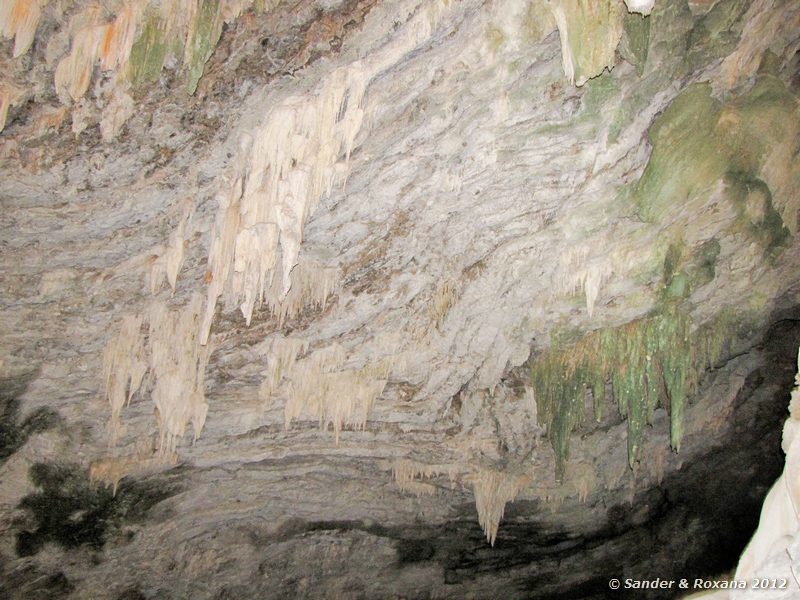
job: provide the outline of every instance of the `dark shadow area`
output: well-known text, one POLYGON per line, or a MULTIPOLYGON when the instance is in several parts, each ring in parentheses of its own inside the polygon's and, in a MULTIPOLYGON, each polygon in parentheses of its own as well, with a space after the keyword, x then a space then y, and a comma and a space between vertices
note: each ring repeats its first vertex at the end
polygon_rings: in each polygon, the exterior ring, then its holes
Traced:
POLYGON ((642 580, 716 578, 735 569, 740 555, 757 526, 763 498, 783 468, 784 457, 780 447, 782 425, 787 415, 787 407, 796 367, 797 348, 800 343, 800 320, 784 317, 775 322, 752 351, 761 354, 760 366, 751 372, 735 401, 729 437, 667 476, 661 485, 638 494, 632 503, 616 504, 607 509, 605 522, 590 534, 572 535, 569 531, 549 532, 530 512, 527 520, 516 505, 501 525, 495 548, 490 552, 484 543, 466 544, 467 537, 478 538, 479 530, 461 531, 461 544, 437 540, 437 557, 442 557, 448 582, 462 582, 488 571, 507 572, 518 597, 543 598, 675 598, 685 590, 608 590, 610 578, 642 580))
POLYGON ((74 591, 75 586, 62 571, 46 572, 32 564, 24 564, 8 574, 5 581, 0 580, 0 598, 25 598, 25 600, 53 600, 61 598, 67 598, 74 591))
POLYGON ((19 398, 23 395, 36 372, 32 372, 17 377, 0 379, 0 464, 22 447, 31 435, 45 431, 58 423, 60 418, 54 410, 44 407, 35 410, 22 419, 20 415, 20 402, 19 398))
POLYGON ((33 526, 17 533, 16 552, 20 557, 35 555, 46 542, 53 542, 65 548, 74 548, 85 545, 98 551, 105 544, 107 532, 128 523, 135 523, 143 521, 152 507, 181 490, 177 483, 158 478, 141 481, 122 481, 115 496, 109 488, 92 484, 83 468, 75 464, 47 463, 37 463, 30 468, 30 479, 40 490, 26 496, 19 502, 19 508, 28 512, 29 521, 33 526))

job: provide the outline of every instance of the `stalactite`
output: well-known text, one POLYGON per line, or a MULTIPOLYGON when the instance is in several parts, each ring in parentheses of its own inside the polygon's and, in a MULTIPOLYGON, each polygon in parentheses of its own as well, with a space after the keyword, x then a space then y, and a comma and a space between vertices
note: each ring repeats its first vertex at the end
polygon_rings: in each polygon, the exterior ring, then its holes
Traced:
POLYGON ((279 387, 283 379, 291 373, 298 355, 303 354, 308 351, 308 341, 300 339, 281 336, 275 336, 269 342, 269 348, 267 352, 268 371, 259 389, 259 395, 264 405, 268 405, 273 394, 279 387))
POLYGON ((226 311, 238 306, 249 324, 254 306, 261 301, 275 278, 279 278, 281 289, 276 305, 285 301, 294 284, 305 224, 323 196, 330 194, 334 185, 346 179, 349 160, 364 119, 363 98, 370 81, 431 35, 449 2, 437 0, 415 15, 396 39, 374 55, 335 70, 314 90, 303 96, 293 95, 276 101, 254 132, 242 135, 238 156, 221 183, 217 198, 219 205, 208 260, 208 296, 201 340, 207 342, 218 298, 222 297, 226 311))
POLYGON ((334 344, 315 351, 294 366, 290 375, 290 387, 286 405, 284 411, 286 428, 288 429, 293 419, 301 416, 304 412, 314 414, 322 420, 323 406, 329 390, 325 387, 327 382, 325 376, 341 367, 345 359, 344 349, 338 344, 334 344))
POLYGON ((149 278, 151 293, 155 294, 160 290, 165 278, 173 293, 175 293, 178 275, 183 264, 187 242, 187 226, 193 214, 194 206, 191 200, 187 199, 183 203, 183 214, 176 227, 170 234, 166 248, 159 246, 154 249, 149 274, 149 278))
POLYGON ((431 495, 436 493, 436 487, 425 481, 440 475, 448 475, 451 489, 454 487, 458 468, 456 464, 444 465, 423 463, 407 459, 395 459, 391 465, 392 477, 402 491, 413 493, 418 496, 425 495, 431 495))
POLYGON ((224 2, 195 1, 190 9, 191 18, 184 48, 184 64, 188 71, 186 87, 189 94, 194 94, 207 62, 218 42, 222 31, 223 23, 235 20, 241 11, 244 2, 240 1, 224 2))
POLYGON ((85 28, 78 30, 72 38, 70 53, 59 62, 54 73, 56 91, 61 102, 65 104, 80 100, 89 88, 95 63, 98 59, 100 44, 104 36, 103 27, 95 24, 91 24, 85 28))
POLYGON ((717 360, 738 326, 738 321, 729 311, 721 310, 714 320, 692 333, 689 317, 672 302, 654 314, 619 327, 591 332, 575 343, 561 347, 556 344, 534 360, 531 366, 531 381, 535 389, 539 418, 548 428, 548 435, 556 456, 556 477, 562 479, 569 452, 569 441, 573 429, 583 421, 586 390, 591 389, 594 405, 595 416, 599 417, 604 403, 606 382, 610 380, 619 414, 628 421, 628 457, 631 468, 638 459, 643 433, 659 403, 669 408, 672 448, 679 451, 683 428, 683 415, 688 394, 694 389, 706 368, 717 360))
POLYGON ((580 86, 590 79, 600 74, 607 68, 613 67, 615 52, 621 38, 623 29, 622 16, 625 8, 619 0, 551 0, 550 6, 558 28, 561 41, 562 64, 565 75, 570 82, 580 86))
POLYGON ((581 502, 586 502, 590 494, 598 488, 598 476, 593 466, 587 462, 567 463, 563 479, 559 482, 538 484, 532 492, 544 502, 550 505, 551 510, 555 513, 567 498, 573 498, 581 502))
POLYGON ((24 90, 13 84, 5 81, 0 81, 0 132, 4 129, 6 122, 9 110, 12 106, 16 106, 22 99, 24 96, 24 90))
POLYGON ((56 88, 63 103, 77 101, 85 94, 91 81, 93 68, 98 61, 102 70, 116 73, 121 80, 129 76, 138 84, 157 77, 168 55, 180 52, 188 74, 187 88, 193 94, 206 63, 218 42, 224 23, 232 23, 252 1, 218 2, 195 0, 175 0, 160 2, 149 0, 131 0, 124 3, 110 22, 105 22, 104 12, 99 5, 91 5, 76 16, 70 26, 71 36, 71 51, 59 62, 55 75, 56 88))
POLYGON ((625 273, 631 271, 641 259, 633 251, 617 249, 612 251, 606 251, 606 240, 593 240, 570 246, 560 257, 559 266, 555 273, 553 291, 558 294, 574 294, 581 290, 584 292, 587 311, 590 317, 594 316, 595 306, 603 286, 607 283, 614 273, 625 273))
MULTIPOLYGON (((648 241, 640 245, 636 244, 609 246, 609 237, 605 234, 602 236, 593 236, 587 239, 566 242, 566 248, 558 258, 558 266, 553 275, 552 295, 584 293, 587 312, 590 317, 594 317, 597 305, 604 287, 615 279, 620 279, 652 268, 653 254, 652 244, 648 241)), ((619 231, 615 236, 624 236, 627 232, 619 231)))
POLYGON ((101 6, 94 4, 88 6, 85 10, 73 17, 69 27, 71 34, 71 48, 69 53, 59 61, 55 71, 55 84, 60 100, 65 104, 80 100, 89 88, 94 68, 98 61, 103 71, 125 72, 134 42, 138 24, 146 5, 146 0, 133 0, 124 4, 114 19, 105 23, 105 16, 101 6))
POLYGON ((529 476, 505 473, 491 469, 482 469, 473 475, 472 481, 479 521, 489 543, 494 546, 500 522, 504 514, 506 504, 514 500, 519 492, 530 482, 529 476))
MULTIPOLYGON (((209 258, 209 296, 205 320, 203 341, 207 340, 217 298, 222 295, 226 308, 240 307, 247 322, 251 319, 253 307, 262 301, 280 269, 280 293, 271 302, 272 306, 282 304, 292 289, 293 271, 298 264, 304 224, 323 195, 330 192, 337 173, 336 164, 343 152, 346 161, 363 118, 362 99, 366 85, 366 75, 360 62, 334 72, 318 93, 307 97, 290 97, 271 111, 255 136, 245 136, 242 140, 239 159, 226 189, 218 197, 220 205, 209 258)), ((300 299, 295 299, 290 303, 296 307, 300 299)))
POLYGON ((0 31, 5 38, 14 38, 13 58, 24 55, 32 45, 37 27, 41 18, 42 8, 46 5, 48 0, 4 0, 0 5, 0 31))
MULTIPOLYGON (((68 52, 61 56, 48 57, 48 62, 58 60, 53 74, 56 93, 64 105, 78 105, 91 86, 95 67, 110 75, 113 84, 100 94, 99 105, 107 104, 101 123, 103 140, 110 143, 133 112, 131 98, 126 92, 130 83, 135 87, 158 79, 164 64, 172 57, 184 65, 189 93, 193 93, 208 61, 218 43, 224 25, 232 23, 248 8, 260 11, 270 10, 276 4, 243 0, 208 1, 203 0, 105 0, 90 3, 73 15, 65 29, 70 41, 68 52)), ((26 53, 33 43, 37 27, 49 0, 6 0, 0 4, 0 35, 14 39, 13 57, 17 58, 26 53)), ((13 97, 0 91, 0 132, 5 121, 4 117, 13 97)), ((79 133, 84 129, 78 125, 74 130, 79 133)))
POLYGON ((429 315, 437 330, 441 328, 451 307, 457 302, 460 291, 455 281, 447 279, 440 283, 436 288, 431 299, 429 306, 429 315))
POLYGON ((210 353, 210 345, 202 346, 198 343, 199 331, 199 318, 202 308, 202 297, 196 293, 188 305, 179 311, 169 311, 164 303, 156 302, 151 306, 148 317, 149 324, 150 372, 154 382, 152 394, 159 431, 159 454, 165 458, 174 452, 177 439, 183 436, 187 425, 192 423, 195 442, 199 436, 205 423, 208 407, 205 401, 204 389, 205 371, 210 353))
MULTIPOLYGON (((307 385, 299 385, 300 393, 296 393, 294 386, 290 394, 292 408, 303 405, 304 411, 318 416, 321 428, 326 429, 330 426, 334 433, 336 444, 343 426, 348 425, 361 430, 365 429, 369 413, 375 400, 382 393, 387 381, 379 378, 368 368, 363 369, 350 369, 333 373, 322 374, 317 380, 319 387, 309 394, 307 385)), ((287 417, 298 416, 301 411, 287 412, 287 417)))
POLYGON ((154 412, 159 431, 159 457, 163 460, 173 455, 178 437, 183 437, 187 424, 192 423, 195 442, 204 427, 207 410, 204 393, 205 371, 211 347, 198 344, 199 328, 199 317, 202 307, 202 296, 195 294, 188 305, 181 310, 171 311, 163 302, 155 301, 144 316, 124 316, 120 333, 109 341, 104 355, 104 367, 107 397, 111 406, 110 435, 111 445, 115 444, 121 431, 120 418, 121 409, 142 386, 144 375, 149 371, 148 384, 155 407, 154 412), (148 327, 146 341, 139 331, 145 321, 148 327))
POLYGON ((135 112, 135 107, 133 98, 129 95, 124 87, 125 86, 115 89, 109 102, 105 108, 100 123, 101 136, 104 142, 111 142, 127 121, 135 112))
POLYGON ((126 477, 143 473, 150 469, 162 468, 163 462, 158 456, 154 454, 150 438, 137 440, 135 452, 131 455, 119 456, 111 456, 91 462, 89 470, 89 477, 92 482, 101 484, 112 488, 112 494, 116 495, 120 481, 126 477))
POLYGON ((278 317, 280 325, 288 318, 298 317, 306 307, 325 308, 328 299, 335 289, 338 283, 340 274, 337 268, 324 266, 305 260, 301 259, 292 274, 292 287, 284 297, 279 288, 279 278, 275 278, 272 286, 265 299, 270 312, 278 317))
POLYGON ((116 445, 121 429, 120 415, 123 407, 128 404, 135 393, 140 389, 147 367, 143 338, 140 332, 142 324, 142 317, 133 315, 127 315, 123 317, 119 333, 110 339, 106 346, 103 359, 106 396, 111 408, 111 416, 109 424, 109 446, 116 445))
POLYGON ((105 71, 116 71, 124 69, 127 65, 135 38, 138 22, 145 6, 144 0, 137 0, 125 3, 114 20, 102 27, 102 34, 98 51, 101 69, 105 71))
MULTIPOLYGON (((489 468, 475 468, 466 455, 463 460, 448 464, 428 464, 408 459, 395 459, 391 464, 392 477, 402 491, 413 493, 418 496, 435 494, 436 488, 426 481, 441 475, 447 474, 452 489, 458 479, 462 478, 472 485, 480 524, 489 543, 494 546, 499 526, 507 503, 513 501, 521 490, 531 482, 530 475, 504 472, 489 468)), ((586 498, 589 489, 595 485, 594 473, 590 469, 590 475, 581 470, 573 483, 582 500, 586 498)), ((471 447, 474 440, 467 440, 471 447)))
POLYGON ((385 360, 359 368, 341 369, 345 359, 344 349, 337 343, 314 352, 294 365, 290 378, 289 391, 284 413, 286 428, 290 427, 292 420, 307 414, 317 418, 322 429, 332 428, 338 445, 340 431, 345 424, 363 430, 366 425, 369 413, 375 400, 383 392, 390 369, 390 362, 385 360))
POLYGON ((588 496, 597 486, 597 476, 593 467, 587 463, 578 463, 568 468, 566 473, 565 482, 571 489, 571 493, 577 496, 580 502, 586 502, 588 496))

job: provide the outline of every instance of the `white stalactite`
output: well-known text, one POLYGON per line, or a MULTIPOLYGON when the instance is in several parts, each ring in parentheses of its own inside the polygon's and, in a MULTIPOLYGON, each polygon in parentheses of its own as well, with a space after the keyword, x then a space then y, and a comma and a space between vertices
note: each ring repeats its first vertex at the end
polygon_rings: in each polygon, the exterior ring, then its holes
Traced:
POLYGON ((499 525, 504 513, 505 507, 507 503, 514 500, 521 489, 527 485, 529 478, 523 475, 513 475, 489 469, 481 469, 473 477, 473 490, 480 524, 490 544, 494 546, 499 525))
POLYGON ((187 425, 192 423, 195 442, 199 436, 205 423, 208 407, 205 401, 204 390, 205 371, 210 354, 210 346, 202 346, 198 343, 199 331, 199 318, 202 307, 202 297, 195 293, 188 305, 180 311, 169 311, 165 304, 157 302, 152 305, 149 314, 149 340, 151 377, 154 381, 152 395, 160 434, 159 454, 165 458, 174 452, 177 439, 183 436, 187 425))
POLYGON ((280 336, 276 336, 269 341, 269 348, 267 352, 268 369, 259 391, 260 398, 265 405, 269 403, 272 395, 279 387, 284 377, 288 376, 291 372, 298 356, 308 351, 308 341, 300 339, 280 336))
POLYGON ((629 12, 634 13, 639 13, 646 16, 650 14, 655 4, 655 0, 625 0, 625 3, 629 12))
POLYGON ((148 384, 155 407, 154 411, 159 431, 159 455, 163 460, 173 455, 178 437, 183 437, 187 424, 192 423, 195 442, 203 429, 208 407, 205 401, 204 390, 205 371, 211 351, 210 346, 202 346, 198 343, 200 314, 203 300, 199 294, 194 294, 189 304, 181 310, 170 310, 163 302, 157 301, 152 304, 146 315, 148 330, 146 342, 140 331, 145 319, 141 316, 125 316, 119 334, 108 342, 104 357, 104 368, 107 397, 111 406, 110 435, 111 446, 115 444, 121 431, 120 414, 123 407, 141 387, 145 373, 149 372, 148 384))
POLYGON ((339 370, 344 363, 345 357, 344 349, 336 343, 316 351, 294 365, 290 378, 289 392, 285 409, 285 425, 288 430, 292 421, 305 415, 317 418, 322 429, 332 428, 337 445, 342 427, 348 425, 358 429, 364 429, 372 406, 385 387, 390 368, 389 361, 385 360, 359 368, 339 370))
POLYGON ((242 134, 238 157, 221 183, 218 198, 219 207, 209 252, 208 299, 202 328, 201 343, 207 343, 218 297, 222 297, 225 310, 240 308, 247 322, 251 320, 253 309, 267 297, 271 306, 281 305, 296 284, 295 270, 299 262, 304 226, 323 196, 330 194, 335 184, 345 182, 349 160, 364 119, 363 99, 369 82, 382 71, 390 67, 432 34, 449 1, 438 0, 431 3, 410 21, 403 34, 376 54, 335 70, 311 93, 286 97, 271 107, 254 133, 242 134), (267 295, 279 268, 281 289, 277 297, 267 295))
POLYGON ((4 0, 0 5, 0 31, 5 38, 14 38, 13 58, 24 55, 32 45, 37 27, 40 20, 43 7, 47 4, 47 0, 4 0))
POLYGON ((111 418, 109 424, 109 445, 114 447, 122 430, 120 418, 122 408, 129 403, 134 394, 140 389, 144 376, 147 370, 147 365, 143 341, 140 331, 142 324, 141 316, 127 315, 123 317, 119 333, 110 339, 106 346, 104 354, 104 376, 106 391, 106 397, 109 402, 111 410, 111 418))

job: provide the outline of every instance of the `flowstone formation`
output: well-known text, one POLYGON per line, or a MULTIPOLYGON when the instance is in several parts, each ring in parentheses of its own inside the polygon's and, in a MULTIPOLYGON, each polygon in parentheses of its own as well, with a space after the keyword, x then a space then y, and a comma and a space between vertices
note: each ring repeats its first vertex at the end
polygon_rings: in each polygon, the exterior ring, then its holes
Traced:
POLYGON ((711 576, 731 570, 757 522, 757 508, 781 467, 771 442, 779 435, 798 337, 800 186, 800 5, 790 0, 495 0, 269 0, 9 0, 0 6, 0 189, 3 286, 0 296, 0 416, 0 533, 6 594, 90 597, 603 597, 610 578, 711 576), (39 509, 47 496, 65 508, 50 522, 39 509))
MULTIPOLYGON (((766 497, 757 530, 744 552, 737 567, 734 579, 747 581, 755 578, 787 576, 785 585, 780 586, 780 596, 787 598, 800 592, 800 583, 798 576, 800 545, 800 436, 800 356, 798 352, 798 371, 788 408, 789 416, 784 423, 781 447, 786 456, 786 463, 783 471, 766 497)), ((737 591, 732 593, 733 598, 748 597, 748 593, 737 591)))

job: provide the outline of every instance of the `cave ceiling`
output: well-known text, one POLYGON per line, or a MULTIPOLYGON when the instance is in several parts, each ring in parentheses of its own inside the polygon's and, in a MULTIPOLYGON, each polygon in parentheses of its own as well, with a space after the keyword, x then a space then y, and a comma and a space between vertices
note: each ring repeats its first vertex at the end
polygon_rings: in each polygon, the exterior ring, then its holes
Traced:
MULTIPOLYGON (((643 541, 625 533, 649 519, 665 531, 677 527, 667 508, 693 504, 695 461, 707 460, 709 472, 730 467, 717 448, 733 439, 769 454, 786 408, 756 410, 753 398, 772 397, 755 376, 791 381, 800 285, 800 103, 800 4, 790 0, 584 0, 297 0, 5 0, 0 7, 0 372, 5 421, 0 432, 0 526, 2 567, 32 594, 40 574, 57 593, 79 597, 466 597, 484 597, 513 580, 505 598, 563 593, 547 582, 578 545, 596 572, 563 578, 564 589, 591 589, 606 563, 621 569, 643 541), (36 497, 63 497, 68 486, 77 505, 65 524, 36 522, 36 497), (84 539, 69 528, 94 514, 108 528, 84 539)), ((751 504, 760 502, 772 471, 755 483, 751 504)))

